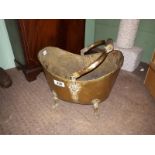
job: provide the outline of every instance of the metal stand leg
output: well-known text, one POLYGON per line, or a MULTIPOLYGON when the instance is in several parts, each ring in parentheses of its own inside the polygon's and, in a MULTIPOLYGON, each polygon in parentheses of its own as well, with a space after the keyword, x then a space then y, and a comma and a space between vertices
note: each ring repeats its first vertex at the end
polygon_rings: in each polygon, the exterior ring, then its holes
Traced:
POLYGON ((94 112, 95 116, 99 117, 99 106, 100 100, 98 99, 94 99, 93 101, 92 99, 93 109, 94 107, 94 112))
POLYGON ((58 105, 58 99, 57 94, 53 91, 52 90, 53 95, 54 103, 52 107, 53 107, 54 110, 58 105))

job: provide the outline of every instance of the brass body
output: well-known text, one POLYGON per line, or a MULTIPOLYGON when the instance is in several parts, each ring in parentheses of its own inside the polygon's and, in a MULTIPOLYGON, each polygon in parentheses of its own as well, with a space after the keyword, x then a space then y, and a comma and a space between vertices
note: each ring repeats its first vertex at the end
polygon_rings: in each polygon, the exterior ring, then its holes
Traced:
POLYGON ((147 88, 152 96, 155 98, 155 52, 154 52, 151 63, 150 62, 149 67, 145 78, 144 83, 147 88))
POLYGON ((124 58, 121 52, 119 51, 114 50, 107 55, 106 56, 105 60, 96 68, 92 71, 86 74, 75 80, 69 78, 71 74, 93 63, 99 57, 104 53, 99 53, 88 55, 81 56, 81 55, 74 54, 64 50, 54 47, 47 47, 45 48, 39 52, 38 57, 44 69, 45 75, 48 83, 51 89, 52 90, 56 93, 58 98, 65 101, 82 104, 94 104, 91 102, 96 101, 101 102, 105 100, 109 95, 113 85, 116 79, 121 67, 123 63, 124 58), (54 81, 58 82, 58 84, 54 82, 54 81))

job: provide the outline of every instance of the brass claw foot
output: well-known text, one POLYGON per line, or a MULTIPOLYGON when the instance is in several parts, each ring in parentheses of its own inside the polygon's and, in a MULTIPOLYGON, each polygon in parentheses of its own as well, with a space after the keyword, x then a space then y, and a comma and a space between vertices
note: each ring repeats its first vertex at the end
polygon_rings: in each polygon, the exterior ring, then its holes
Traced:
POLYGON ((58 99, 57 94, 53 91, 52 90, 53 95, 54 103, 52 107, 54 110, 58 105, 58 99))
POLYGON ((94 113, 96 117, 99 117, 99 106, 100 100, 99 99, 96 99, 92 100, 93 107, 94 109, 94 113))

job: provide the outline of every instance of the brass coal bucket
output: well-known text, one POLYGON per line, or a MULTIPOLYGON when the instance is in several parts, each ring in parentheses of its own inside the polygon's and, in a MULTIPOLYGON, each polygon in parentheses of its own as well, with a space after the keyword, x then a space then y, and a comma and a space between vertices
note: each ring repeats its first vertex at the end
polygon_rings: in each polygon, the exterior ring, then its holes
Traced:
POLYGON ((106 41, 102 40, 95 43, 81 50, 81 55, 75 54, 69 52, 56 47, 47 47, 43 49, 38 53, 38 57, 41 64, 42 64, 47 81, 50 87, 53 92, 54 98, 55 100, 59 99, 70 102, 74 103, 85 104, 92 104, 94 107, 94 109, 98 109, 98 105, 108 97, 115 81, 122 65, 124 58, 121 52, 113 49, 112 39, 111 41, 110 39, 106 41))

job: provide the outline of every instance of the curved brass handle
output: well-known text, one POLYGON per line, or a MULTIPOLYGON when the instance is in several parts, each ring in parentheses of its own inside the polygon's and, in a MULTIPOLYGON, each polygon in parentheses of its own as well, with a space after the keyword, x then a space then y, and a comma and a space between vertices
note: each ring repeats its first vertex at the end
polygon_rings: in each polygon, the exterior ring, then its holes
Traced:
POLYGON ((69 77, 72 79, 76 79, 89 72, 93 70, 94 69, 103 62, 107 55, 106 53, 102 53, 102 55, 98 58, 96 58, 98 59, 94 61, 96 62, 91 63, 89 66, 82 69, 76 72, 72 73, 73 74, 69 77))
POLYGON ((109 53, 110 52, 114 49, 113 44, 111 39, 109 39, 109 41, 108 39, 106 43, 105 40, 103 40, 96 42, 93 44, 92 44, 87 48, 85 48, 81 50, 81 54, 83 55, 87 52, 98 46, 103 45, 105 45, 104 50, 102 50, 102 54, 92 63, 88 66, 76 72, 72 73, 73 74, 69 77, 72 79, 76 79, 87 73, 91 71, 101 64, 105 59, 106 57, 109 53))
POLYGON ((105 40, 102 40, 98 41, 92 44, 87 47, 86 47, 81 50, 81 55, 83 55, 93 49, 97 47, 102 45, 106 45, 106 41, 105 40))
POLYGON ((92 44, 87 47, 83 48, 81 51, 81 55, 83 55, 88 52, 89 52, 93 49, 99 46, 104 45, 104 48, 100 51, 103 52, 103 51, 106 52, 104 51, 108 52, 112 51, 114 47, 113 46, 113 40, 111 39, 106 40, 108 41, 102 40, 98 41, 92 44))

